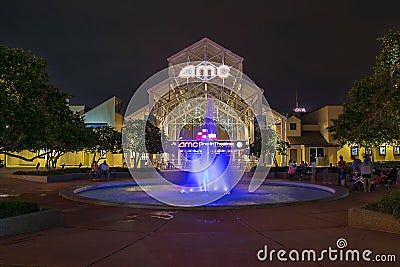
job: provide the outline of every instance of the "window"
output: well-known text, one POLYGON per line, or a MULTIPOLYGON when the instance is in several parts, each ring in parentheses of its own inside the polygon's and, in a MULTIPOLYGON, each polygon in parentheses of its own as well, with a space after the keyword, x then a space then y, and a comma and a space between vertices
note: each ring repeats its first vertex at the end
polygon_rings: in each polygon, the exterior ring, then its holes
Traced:
POLYGON ((365 148, 365 154, 369 156, 372 156, 372 148, 365 148))
POLYGON ((351 156, 358 156, 359 152, 358 154, 358 147, 351 147, 351 156))
POLYGON ((317 158, 323 158, 324 156, 324 148, 322 147, 315 148, 314 146, 314 148, 310 148, 310 163, 317 160, 317 158))
POLYGON ((296 123, 290 123, 290 130, 296 130, 296 123))
POLYGON ((317 157, 322 158, 324 157, 324 148, 317 148, 317 157))
POLYGON ((122 110, 122 102, 120 100, 116 99, 115 100, 115 112, 119 114, 121 114, 122 110))
POLYGON ((393 152, 394 156, 400 156, 400 146, 393 146, 393 152))
POLYGON ((379 149, 379 155, 386 155, 386 146, 380 146, 379 149))

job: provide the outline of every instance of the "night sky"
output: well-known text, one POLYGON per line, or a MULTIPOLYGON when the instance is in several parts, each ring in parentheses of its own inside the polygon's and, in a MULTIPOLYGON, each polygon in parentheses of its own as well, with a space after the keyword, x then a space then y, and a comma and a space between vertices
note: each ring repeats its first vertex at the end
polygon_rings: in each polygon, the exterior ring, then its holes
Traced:
POLYGON ((0 43, 26 49, 48 60, 48 71, 51 83, 63 91, 74 95, 72 103, 94 106, 114 95, 122 99, 126 105, 136 89, 148 78, 168 66, 165 59, 204 37, 209 38, 244 58, 244 72, 263 89, 271 106, 281 112, 287 112, 295 106, 295 91, 298 90, 300 106, 312 110, 328 104, 342 104, 345 100, 353 82, 371 74, 379 50, 377 38, 390 30, 400 30, 400 1, 312 1, 182 1, 53 1, 34 1, 2 0, 0 8, 0 43))

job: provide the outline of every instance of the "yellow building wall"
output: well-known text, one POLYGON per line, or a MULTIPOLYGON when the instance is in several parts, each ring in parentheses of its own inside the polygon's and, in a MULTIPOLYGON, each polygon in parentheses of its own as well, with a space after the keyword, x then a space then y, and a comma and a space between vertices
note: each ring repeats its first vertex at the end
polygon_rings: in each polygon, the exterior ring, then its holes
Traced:
POLYGON ((287 119, 286 128, 287 136, 301 136, 301 120, 294 116, 292 116, 287 119), (292 123, 296 123, 296 130, 290 130, 290 124, 292 123))
MULTIPOLYGON (((45 162, 44 158, 38 158, 32 161, 24 161, 24 160, 13 157, 7 156, 6 159, 6 163, 7 167, 35 167, 38 162, 39 162, 41 167, 45 166, 45 162)), ((28 158, 32 158, 36 156, 37 156, 37 152, 23 151, 19 152, 21 153, 13 153, 28 158)))
MULTIPOLYGON (((393 151, 393 146, 386 146, 386 155, 379 155, 379 146, 378 148, 374 148, 372 149, 373 155, 372 154, 373 161, 377 162, 388 161, 400 161, 400 156, 394 156, 393 151)), ((351 147, 350 147, 346 145, 341 148, 337 153, 337 155, 338 159, 341 154, 343 156, 345 161, 348 162, 352 162, 351 155, 351 147)), ((361 159, 362 159, 362 155, 366 152, 364 147, 359 147, 358 156, 355 157, 361 159)))
MULTIPOLYGON (((65 163, 65 167, 78 167, 81 162, 83 167, 90 167, 93 159, 93 154, 81 151, 77 153, 73 153, 69 152, 59 158, 57 162, 57 168, 65 163)), ((40 163, 40 167, 45 167, 46 162, 44 158, 38 158, 32 161, 26 161, 13 157, 7 156, 6 161, 7 167, 15 167, 22 168, 27 167, 31 168, 35 167, 38 162, 40 163)), ((107 162, 110 166, 118 167, 122 167, 123 163, 123 154, 117 154, 107 153, 105 158, 107 162)), ((15 154, 28 158, 32 158, 38 154, 33 152, 27 151, 23 151, 15 154)), ((98 160, 98 154, 95 159, 98 160)), ((101 163, 104 160, 100 160, 101 163)))
POLYGON ((331 162, 333 167, 334 166, 337 165, 338 159, 337 152, 338 154, 338 147, 327 147, 326 150, 325 154, 327 157, 326 167, 327 166, 329 166, 331 162))
POLYGON ((114 124, 115 122, 114 128, 116 131, 120 131, 121 132, 123 124, 123 115, 116 113, 115 112, 114 124))

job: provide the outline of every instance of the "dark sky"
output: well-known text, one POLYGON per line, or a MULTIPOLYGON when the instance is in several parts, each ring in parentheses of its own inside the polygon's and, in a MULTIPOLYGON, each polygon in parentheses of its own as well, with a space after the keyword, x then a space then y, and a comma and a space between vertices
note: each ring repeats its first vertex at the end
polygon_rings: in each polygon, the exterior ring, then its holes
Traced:
POLYGON ((167 66, 166 58, 204 37, 209 38, 244 58, 244 72, 263 89, 271 106, 279 111, 287 111, 295 106, 295 89, 299 92, 300 105, 310 110, 329 104, 342 104, 345 100, 353 82, 372 73, 379 47, 376 38, 391 30, 400 30, 400 1, 328 1, 268 1, 153 1, 149 0, 139 1, 40 1, 1 0, 0 9, 0 43, 29 50, 48 60, 48 71, 51 83, 66 92, 75 95, 71 103, 94 106, 114 95, 122 99, 126 105, 138 86, 151 76, 167 66))

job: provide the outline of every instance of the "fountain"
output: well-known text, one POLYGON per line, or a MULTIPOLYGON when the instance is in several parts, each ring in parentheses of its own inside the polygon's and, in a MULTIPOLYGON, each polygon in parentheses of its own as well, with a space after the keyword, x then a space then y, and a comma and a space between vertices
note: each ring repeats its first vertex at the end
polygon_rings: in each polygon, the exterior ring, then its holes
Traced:
POLYGON ((186 179, 185 183, 180 191, 182 193, 204 192, 209 194, 219 192, 229 193, 229 188, 231 188, 228 172, 224 172, 229 168, 230 157, 226 147, 218 147, 217 119, 215 113, 214 101, 212 97, 208 96, 204 123, 201 128, 201 132, 198 132, 196 136, 196 140, 199 141, 200 146, 198 150, 188 153, 187 158, 187 164, 190 166, 184 172, 184 176, 186 179))
POLYGON ((92 203, 115 206, 125 206, 138 208, 171 209, 175 208, 182 209, 186 208, 195 209, 229 209, 289 205, 338 199, 348 195, 348 190, 339 187, 279 181, 263 181, 256 191, 249 193, 249 185, 253 177, 254 173, 240 173, 227 147, 218 145, 219 139, 217 125, 218 119, 215 113, 215 105, 213 97, 206 97, 206 109, 204 123, 200 126, 201 131, 196 134, 196 141, 200 144, 197 149, 191 149, 183 152, 186 159, 185 167, 180 170, 169 171, 169 178, 166 171, 161 174, 157 172, 149 173, 145 179, 140 179, 134 175, 136 182, 110 183, 92 186, 82 186, 67 188, 61 191, 61 195, 70 199, 92 203), (160 175, 163 179, 159 179, 160 175))
POLYGON ((187 64, 175 65, 155 75, 147 81, 137 90, 128 106, 126 115, 140 110, 149 97, 149 112, 155 114, 153 120, 174 138, 170 143, 163 141, 164 154, 182 164, 175 170, 156 170, 149 160, 147 172, 137 172, 129 162, 131 152, 141 148, 128 146, 133 139, 143 139, 141 143, 145 143, 145 130, 130 137, 128 133, 123 131, 123 140, 127 148, 124 155, 134 182, 115 182, 96 185, 84 185, 74 186, 61 190, 60 195, 73 200, 105 205, 163 209, 227 209, 270 206, 275 205, 286 205, 338 199, 348 195, 348 190, 340 187, 280 181, 270 181, 266 180, 270 165, 264 163, 275 153, 275 138, 267 133, 268 124, 275 125, 271 111, 260 89, 246 76, 237 69, 218 63, 204 61, 187 64), (245 164, 249 159, 248 147, 250 140, 250 121, 257 119, 262 139, 261 152, 255 172, 245 172, 245 164), (216 98, 217 94, 223 94, 246 108, 250 119, 242 121, 243 111, 239 115, 231 102, 216 98), (198 125, 197 132, 189 134, 184 137, 179 135, 184 124, 197 119, 203 120, 198 125), (161 89, 160 95, 169 99, 175 96, 176 105, 171 105, 169 110, 164 107, 170 102, 156 104, 154 90, 158 85, 161 89), (185 90, 188 95, 183 99, 185 90), (185 113, 185 119, 179 119, 185 113), (214 95, 210 93, 213 89, 214 95), (187 141, 187 136, 191 136, 187 141))

